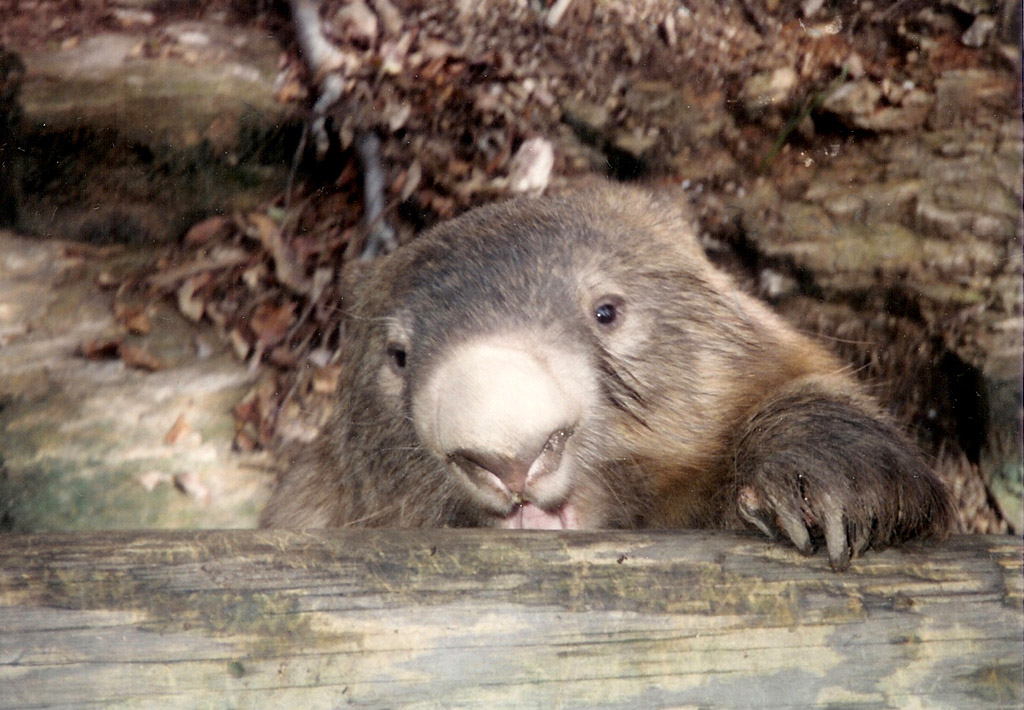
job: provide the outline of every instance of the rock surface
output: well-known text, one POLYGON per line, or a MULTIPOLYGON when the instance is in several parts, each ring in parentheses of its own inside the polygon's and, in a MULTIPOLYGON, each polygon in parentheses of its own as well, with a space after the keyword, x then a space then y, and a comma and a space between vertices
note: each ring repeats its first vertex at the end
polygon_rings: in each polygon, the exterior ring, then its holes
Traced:
POLYGON ((60 241, 25 239, 0 230, 0 530, 33 531, 118 527, 246 527, 254 524, 270 480, 258 458, 229 454, 235 428, 232 410, 254 378, 208 328, 195 328, 168 306, 155 308, 148 316, 153 328, 148 336, 132 336, 112 315, 113 293, 96 285, 138 266, 140 256, 120 249, 102 251, 60 241), (82 344, 115 338, 148 354, 151 358, 85 358, 82 344), (153 372, 138 366, 151 364, 160 368, 153 372))
POLYGON ((1020 527, 1020 461, 1022 302, 1021 208, 1024 155, 1019 117, 1013 118, 1014 83, 1004 74, 990 71, 947 71, 936 81, 936 97, 922 131, 900 135, 882 135, 840 148, 834 157, 809 165, 804 176, 795 175, 787 184, 760 179, 749 193, 733 201, 745 234, 768 264, 799 277, 805 291, 833 302, 860 303, 868 310, 890 311, 923 325, 926 332, 942 339, 946 350, 977 374, 976 408, 962 415, 984 419, 982 442, 961 441, 965 449, 972 449, 1005 515, 1020 527))
POLYGON ((212 11, 190 20, 153 3, 144 3, 141 8, 115 8, 104 24, 67 39, 59 45, 11 43, 27 66, 21 90, 26 188, 20 228, 45 235, 99 241, 164 241, 179 236, 196 216, 207 212, 260 205, 283 188, 291 156, 284 144, 294 145, 300 128, 292 110, 277 100, 277 65, 280 49, 276 39, 260 27, 230 21, 226 11, 212 11), (111 193, 121 198, 111 205, 111 193))

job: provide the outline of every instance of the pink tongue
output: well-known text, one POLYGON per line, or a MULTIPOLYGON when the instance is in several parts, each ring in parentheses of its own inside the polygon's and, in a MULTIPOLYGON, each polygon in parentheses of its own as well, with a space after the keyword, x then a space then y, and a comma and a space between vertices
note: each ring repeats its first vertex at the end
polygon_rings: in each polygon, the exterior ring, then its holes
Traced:
POLYGON ((500 527, 512 529, 562 529, 566 527, 559 513, 548 512, 531 503, 526 503, 516 507, 511 514, 500 523, 500 527))
POLYGON ((521 527, 525 529, 562 529, 565 527, 558 513, 552 513, 538 507, 538 506, 527 503, 521 506, 521 527))

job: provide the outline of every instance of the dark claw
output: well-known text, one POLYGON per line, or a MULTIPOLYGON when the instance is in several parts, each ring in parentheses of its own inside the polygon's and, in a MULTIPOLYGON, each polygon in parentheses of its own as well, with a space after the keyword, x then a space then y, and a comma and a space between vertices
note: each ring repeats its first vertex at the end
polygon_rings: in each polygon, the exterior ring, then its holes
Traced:
POLYGON ((804 555, 810 555, 814 553, 815 549, 812 543, 808 530, 803 521, 802 515, 796 512, 785 510, 778 510, 778 519, 781 526, 797 549, 804 555))
POLYGON ((744 486, 739 492, 737 499, 739 511, 743 518, 754 525, 773 541, 785 535, 803 555, 811 555, 815 550, 807 528, 799 511, 789 510, 772 499, 766 500, 750 486, 744 486))
POLYGON ((751 486, 745 486, 739 490, 737 497, 738 511, 745 520, 755 526, 770 539, 775 540, 779 538, 778 529, 772 520, 771 512, 765 505, 763 500, 751 486))
POLYGON ((834 571, 844 571, 849 567, 851 556, 851 551, 847 538, 845 521, 842 512, 835 507, 829 505, 829 510, 825 513, 824 529, 830 564, 834 571))

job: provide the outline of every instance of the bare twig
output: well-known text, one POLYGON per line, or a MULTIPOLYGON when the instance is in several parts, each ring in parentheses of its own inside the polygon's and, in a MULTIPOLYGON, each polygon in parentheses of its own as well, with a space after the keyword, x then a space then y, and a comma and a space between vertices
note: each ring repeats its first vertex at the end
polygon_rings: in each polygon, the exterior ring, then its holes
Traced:
POLYGON ((329 141, 325 126, 326 111, 342 97, 344 82, 337 72, 346 66, 346 56, 330 43, 323 34, 318 5, 314 0, 291 0, 292 17, 300 50, 313 73, 320 92, 318 99, 314 104, 310 130, 313 135, 318 155, 322 157, 327 152, 329 141))
POLYGON ((315 0, 291 0, 292 16, 300 49, 309 65, 314 70, 318 84, 326 74, 339 69, 345 63, 344 56, 324 36, 319 15, 319 7, 315 0))
POLYGON ((286 183, 284 199, 284 206, 286 213, 290 208, 295 176, 305 151, 311 127, 308 123, 303 128, 298 144, 294 152, 286 183))
POLYGON ((572 0, 557 0, 550 8, 545 19, 545 23, 548 28, 553 28, 557 26, 568 9, 571 4, 572 0))
POLYGON ((401 33, 403 26, 402 18, 400 13, 395 7, 390 0, 369 0, 381 21, 386 36, 397 36, 401 33))
MULTIPOLYGON (((340 72, 345 69, 347 57, 327 40, 323 33, 316 0, 291 0, 292 16, 300 49, 316 78, 320 93, 314 105, 310 129, 317 147, 318 155, 324 155, 329 145, 325 122, 328 109, 339 101, 344 89, 344 82, 340 72)), ((356 135, 355 146, 363 168, 365 213, 364 220, 367 230, 367 240, 360 258, 364 260, 392 250, 396 244, 395 232, 384 219, 384 196, 385 178, 380 159, 380 140, 373 132, 363 132, 356 135)), ((400 16, 388 0, 379 0, 374 3, 378 13, 384 15, 392 30, 400 29, 400 16)))
POLYGON ((188 278, 199 274, 231 268, 245 264, 251 260, 251 255, 241 250, 224 250, 223 252, 207 257, 203 257, 183 265, 163 270, 150 276, 147 281, 150 286, 157 289, 169 288, 188 278))
POLYGON ((364 219, 367 232, 366 241, 360 256, 360 260, 368 260, 379 254, 392 251, 397 244, 394 230, 383 218, 385 204, 384 189, 384 174, 379 155, 380 141, 374 132, 367 132, 358 137, 354 143, 363 167, 364 183, 364 202, 365 208, 364 219))

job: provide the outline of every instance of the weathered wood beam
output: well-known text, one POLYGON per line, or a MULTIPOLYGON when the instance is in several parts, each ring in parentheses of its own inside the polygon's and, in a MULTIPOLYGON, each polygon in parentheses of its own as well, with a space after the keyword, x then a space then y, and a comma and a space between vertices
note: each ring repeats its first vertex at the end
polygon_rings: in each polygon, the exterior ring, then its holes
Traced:
POLYGON ((357 531, 114 532, 0 537, 0 708, 186 708, 487 707, 587 708, 624 707, 791 708, 1022 707, 1022 540, 1014 537, 968 537, 865 556, 840 575, 829 570, 825 556, 805 558, 784 546, 728 533, 523 533, 471 530, 357 531))

